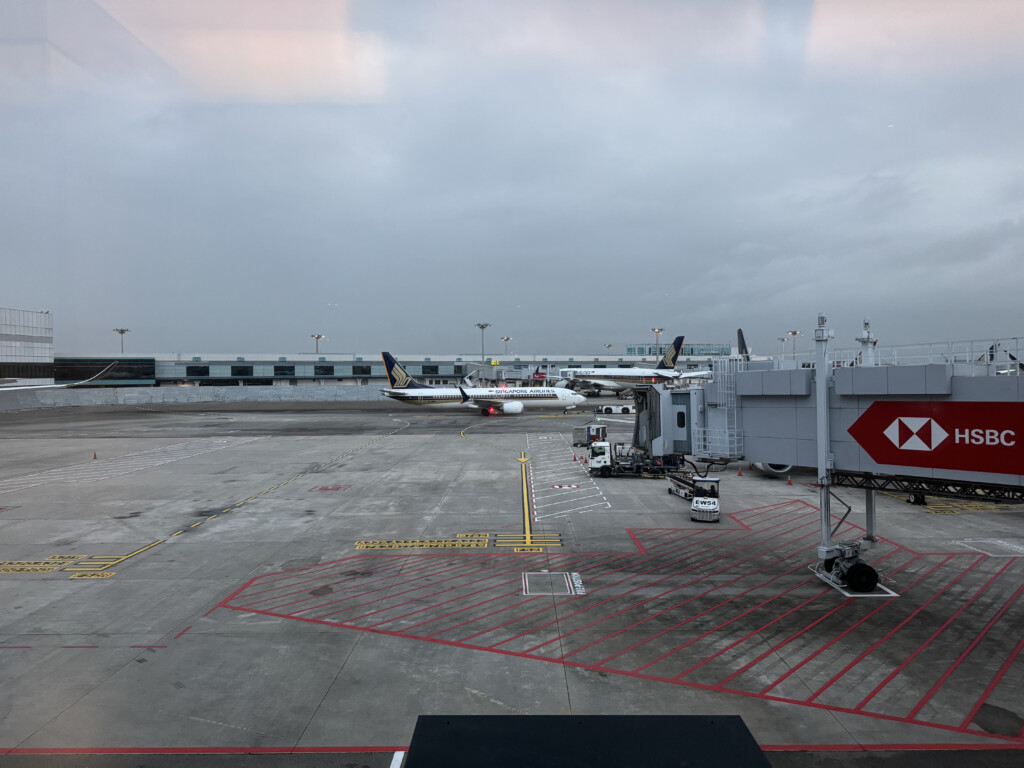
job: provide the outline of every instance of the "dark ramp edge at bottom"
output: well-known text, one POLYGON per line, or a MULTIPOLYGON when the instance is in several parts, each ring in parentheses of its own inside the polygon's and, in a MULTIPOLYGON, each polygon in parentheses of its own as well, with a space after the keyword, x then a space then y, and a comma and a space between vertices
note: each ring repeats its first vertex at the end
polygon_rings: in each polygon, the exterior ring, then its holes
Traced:
POLYGON ((591 768, 709 768, 714 765, 734 768, 772 768, 740 716, 667 715, 637 716, 537 716, 521 715, 499 716, 424 716, 418 717, 404 768, 572 768, 576 766, 591 768))

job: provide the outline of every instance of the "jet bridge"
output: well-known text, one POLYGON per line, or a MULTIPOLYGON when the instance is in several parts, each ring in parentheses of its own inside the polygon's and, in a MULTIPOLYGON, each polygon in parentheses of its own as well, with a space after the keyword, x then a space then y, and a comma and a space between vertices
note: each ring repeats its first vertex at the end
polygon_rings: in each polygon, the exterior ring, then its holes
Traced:
POLYGON ((860 542, 831 542, 829 504, 832 484, 866 489, 867 543, 875 540, 875 490, 894 489, 920 494, 965 495, 1002 501, 1024 501, 1024 354, 1024 339, 931 346, 916 354, 879 351, 868 320, 857 340, 862 346, 857 354, 828 350, 834 334, 819 315, 815 356, 807 360, 750 360, 740 356, 715 360, 713 381, 683 389, 640 387, 636 392, 638 414, 633 446, 653 456, 683 453, 702 463, 746 461, 785 473, 792 466, 817 467, 822 521, 818 572, 827 582, 869 592, 877 585, 876 573, 859 559, 860 542))

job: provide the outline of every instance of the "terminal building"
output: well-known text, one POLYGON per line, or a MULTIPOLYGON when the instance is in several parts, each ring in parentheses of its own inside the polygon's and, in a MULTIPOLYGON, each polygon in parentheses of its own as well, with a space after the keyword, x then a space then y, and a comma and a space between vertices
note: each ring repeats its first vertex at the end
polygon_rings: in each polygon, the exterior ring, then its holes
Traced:
MULTIPOLYGON (((54 354, 53 319, 51 313, 0 308, 0 380, 0 385, 65 384, 86 380, 116 361, 118 365, 107 377, 90 385, 97 387, 238 386, 388 386, 380 352, 354 353, 160 353, 144 355, 54 354)), ((396 355, 411 375, 426 384, 437 386, 458 386, 468 376, 476 381, 515 384, 553 382, 562 368, 603 368, 656 366, 670 345, 666 343, 627 344, 623 355, 550 354, 483 356, 475 354, 447 355, 414 353, 396 355)), ((679 370, 711 369, 714 360, 734 352, 728 344, 685 344, 676 365, 679 370)))
POLYGON ((44 385, 54 383, 54 371, 53 322, 52 315, 46 311, 35 311, 7 308, 0 308, 0 385, 44 385))

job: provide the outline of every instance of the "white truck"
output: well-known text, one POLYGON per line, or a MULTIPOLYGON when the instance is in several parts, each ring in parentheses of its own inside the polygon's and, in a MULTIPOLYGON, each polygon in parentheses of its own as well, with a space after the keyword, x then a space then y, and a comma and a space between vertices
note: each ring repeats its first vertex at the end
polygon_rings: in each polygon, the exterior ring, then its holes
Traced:
POLYGON ((667 477, 670 483, 668 492, 691 501, 691 510, 690 515, 692 520, 704 522, 716 522, 720 520, 720 478, 694 476, 692 472, 683 473, 669 473, 667 477))
POLYGON ((591 475, 598 475, 604 478, 615 476, 628 476, 654 478, 664 477, 669 468, 658 458, 653 458, 625 443, 610 443, 606 441, 598 441, 590 444, 590 455, 586 463, 591 475))
POLYGON ((615 414, 627 414, 636 413, 635 402, 626 402, 610 404, 603 404, 594 408, 594 413, 615 414))

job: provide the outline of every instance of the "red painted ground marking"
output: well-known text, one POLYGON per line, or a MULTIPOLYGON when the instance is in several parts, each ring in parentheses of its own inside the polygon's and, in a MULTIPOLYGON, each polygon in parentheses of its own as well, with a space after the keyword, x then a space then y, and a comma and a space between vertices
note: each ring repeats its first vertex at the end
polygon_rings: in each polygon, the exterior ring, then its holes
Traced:
POLYGON ((640 554, 647 554, 647 552, 642 545, 637 537, 634 533, 632 529, 627 529, 627 533, 632 540, 637 549, 640 554))
POLYGON ((97 645, 80 645, 82 646, 74 645, 69 646, 61 646, 61 648, 66 649, 96 649, 100 647, 97 645))
POLYGON ((951 666, 942 676, 934 686, 910 713, 908 717, 914 717, 937 690, 959 666, 966 657, 987 633, 992 626, 1000 619, 1010 606, 1020 595, 1024 588, 1023 584, 1014 594, 1000 609, 996 615, 992 618, 951 666))
MULTIPOLYGON (((763 695, 788 678, 800 668, 815 658, 883 609, 886 604, 881 604, 855 624, 849 627, 809 656, 805 658, 797 665, 790 668, 788 672, 778 679, 771 685, 761 691, 763 695)), ((910 589, 927 578, 949 559, 943 562, 936 564, 926 573, 903 589, 904 595, 910 589)), ((804 701, 809 703, 812 698, 804 701)))
MULTIPOLYGON (((637 678, 981 737, 1000 749, 1024 747, 1024 737, 990 735, 971 725, 975 709, 991 697, 1012 695, 1024 643, 1013 629, 1021 620, 1024 561, 984 558, 975 553, 916 553, 884 539, 871 552, 872 563, 893 562, 888 574, 909 574, 899 591, 908 599, 862 600, 841 597, 802 570, 817 558, 818 512, 807 503, 795 500, 729 515, 733 528, 628 531, 634 550, 611 553, 357 555, 317 566, 251 579, 217 607, 603 671, 637 678), (586 596, 523 596, 521 572, 571 569, 588 579, 586 596), (940 634, 960 655, 949 665, 934 669, 915 661, 940 634), (852 680, 868 695, 860 705, 841 706, 831 691, 849 690, 852 680), (875 650, 910 633, 908 653, 889 659, 875 650), (686 643, 664 644, 665 634, 687 626, 700 627, 686 643), (784 649, 788 672, 765 688, 784 649), (981 631, 978 612, 990 606, 996 612, 981 631), (714 611, 735 604, 740 608, 709 624, 714 611), (618 669, 607 663, 628 653, 630 669, 618 669), (923 719, 915 716, 935 696, 943 698, 923 719), (801 667, 803 679, 797 687, 785 681, 801 667), (331 590, 315 597, 309 593, 329 584, 331 590), (807 701, 808 690, 815 690, 821 701, 807 701), (961 683, 945 685, 955 670, 961 683), (871 621, 872 632, 852 631, 871 621)), ((863 529, 845 523, 837 538, 855 538, 863 529)))
POLYGON ((334 485, 330 486, 322 486, 310 488, 308 492, 320 492, 343 491, 349 489, 352 485, 334 485))
POLYGON ((1001 575, 1009 568, 1012 563, 1008 561, 1001 570, 994 575, 964 603, 945 621, 898 666, 861 701, 855 708, 859 710, 864 708, 864 706, 894 678, 901 672, 921 653, 973 603, 1001 575))
POLYGON ((32 648, 32 646, 0 646, 0 649, 27 649, 32 648))
POLYGON ((0 506, 0 513, 19 508, 17 506, 0 506))
POLYGON ((1005 674, 1009 667, 1019 654, 1024 646, 1024 637, 1017 644, 1014 650, 1009 656, 1001 667, 996 676, 986 688, 982 695, 962 722, 960 726, 966 728, 969 723, 972 722, 974 717, 1005 674))
MULTIPOLYGON (((963 576, 977 565, 984 557, 982 556, 960 573, 938 592, 921 605, 907 617, 900 622, 882 637, 876 641, 844 667, 825 684, 816 691, 807 699, 811 701, 817 698, 850 670, 882 644, 886 640, 890 638, 900 629, 907 625, 913 617, 917 615, 951 587, 963 576)), ((881 610, 892 604, 892 601, 886 601, 872 614, 876 614, 881 610)), ((942 564, 951 560, 950 555, 942 564)), ((932 572, 939 569, 938 564, 932 572)))
POLYGON ((191 626, 187 627, 179 633, 173 638, 174 640, 178 639, 192 628, 191 626))
POLYGON ((132 645, 131 648, 144 649, 151 648, 153 649, 166 648, 169 646, 163 645, 132 645))
MULTIPOLYGON (((548 644, 560 641, 571 636, 576 633, 590 628, 600 623, 653 600, 658 599, 672 592, 686 587, 700 579, 695 579, 685 584, 675 586, 656 595, 602 617, 590 623, 574 629, 569 632, 546 641, 523 652, 530 653, 548 644)), ((696 563, 688 568, 670 573, 663 577, 652 582, 648 582, 622 593, 618 593, 596 604, 559 618, 558 622, 576 615, 588 612, 604 604, 612 602, 621 597, 643 589, 647 589, 664 581, 675 578, 703 567, 714 560, 696 563)), ((639 574, 632 574, 626 578, 608 585, 603 585, 589 590, 588 594, 593 595, 630 580, 636 575, 641 575, 658 570, 661 566, 643 572, 639 574)), ((688 553, 666 564, 673 565, 681 560, 685 560, 691 557, 688 553)), ((528 633, 522 633, 518 637, 528 633)), ((590 646, 582 646, 585 648, 590 646)))
MULTIPOLYGON (((567 654, 560 657, 564 659, 568 656, 572 655, 604 641, 610 638, 623 633, 651 619, 662 615, 670 610, 674 610, 709 592, 710 590, 687 600, 676 604, 640 621, 619 630, 604 638, 600 638, 567 654)), ((731 561, 721 568, 708 574, 702 574, 697 578, 675 588, 669 591, 676 591, 690 586, 710 576, 716 576, 732 569, 737 565, 741 565, 757 558, 761 554, 757 554, 739 561, 731 561)), ((723 559, 727 555, 720 555, 705 563, 699 564, 698 568, 711 563, 717 560, 723 559)), ((728 586, 738 580, 741 576, 734 580, 721 586, 728 586)), ((598 663, 602 665, 605 661, 609 661, 613 656, 598 663)), ((759 570, 772 566, 770 562, 759 570)), ((637 605, 641 605, 655 598, 651 598, 637 605)), ((807 538, 814 534, 808 534, 800 539, 807 538)), ((629 609, 636 607, 630 605, 629 609)), ((729 555, 734 554, 730 551, 729 555)), ((632 650, 630 648, 625 650, 632 650)), ((622 654, 615 654, 617 656, 622 654)))
MULTIPOLYGON (((856 598, 848 598, 817 619, 803 627, 780 643, 773 646, 742 667, 717 683, 721 686, 744 673, 769 656, 775 654, 783 647, 794 641, 820 623, 850 604, 856 598)), ((909 564, 909 562, 889 573, 893 574, 897 573, 909 564)), ((813 600, 831 593, 824 592, 812 599, 813 600)), ((895 552, 883 556, 880 561, 892 556, 895 552)), ((761 627, 752 634, 756 634, 768 627, 761 627)), ((778 618, 786 618, 791 611, 778 618)))
MULTIPOLYGON (((445 632, 448 632, 471 623, 494 615, 510 608, 515 608, 534 601, 538 597, 543 596, 531 596, 526 599, 503 609, 496 610, 485 614, 473 617, 467 620, 434 632, 427 637, 433 638, 445 632)), ((460 642, 484 633, 493 631, 506 625, 500 624, 494 627, 491 627, 483 631, 461 639, 460 642)), ((445 618, 469 609, 464 608, 440 618, 445 618)), ((573 560, 568 563, 558 563, 559 567, 563 568, 573 564, 573 560)), ((585 568, 581 568, 580 572, 585 572, 593 565, 585 568)), ((511 623, 517 620, 516 618, 505 623, 511 623)), ((614 558, 613 561, 617 560, 622 558, 614 558)), ((538 613, 542 611, 536 611, 532 613, 538 613)), ((432 622, 422 622, 422 624, 432 622)), ((527 617, 532 614, 526 614, 527 617)))

